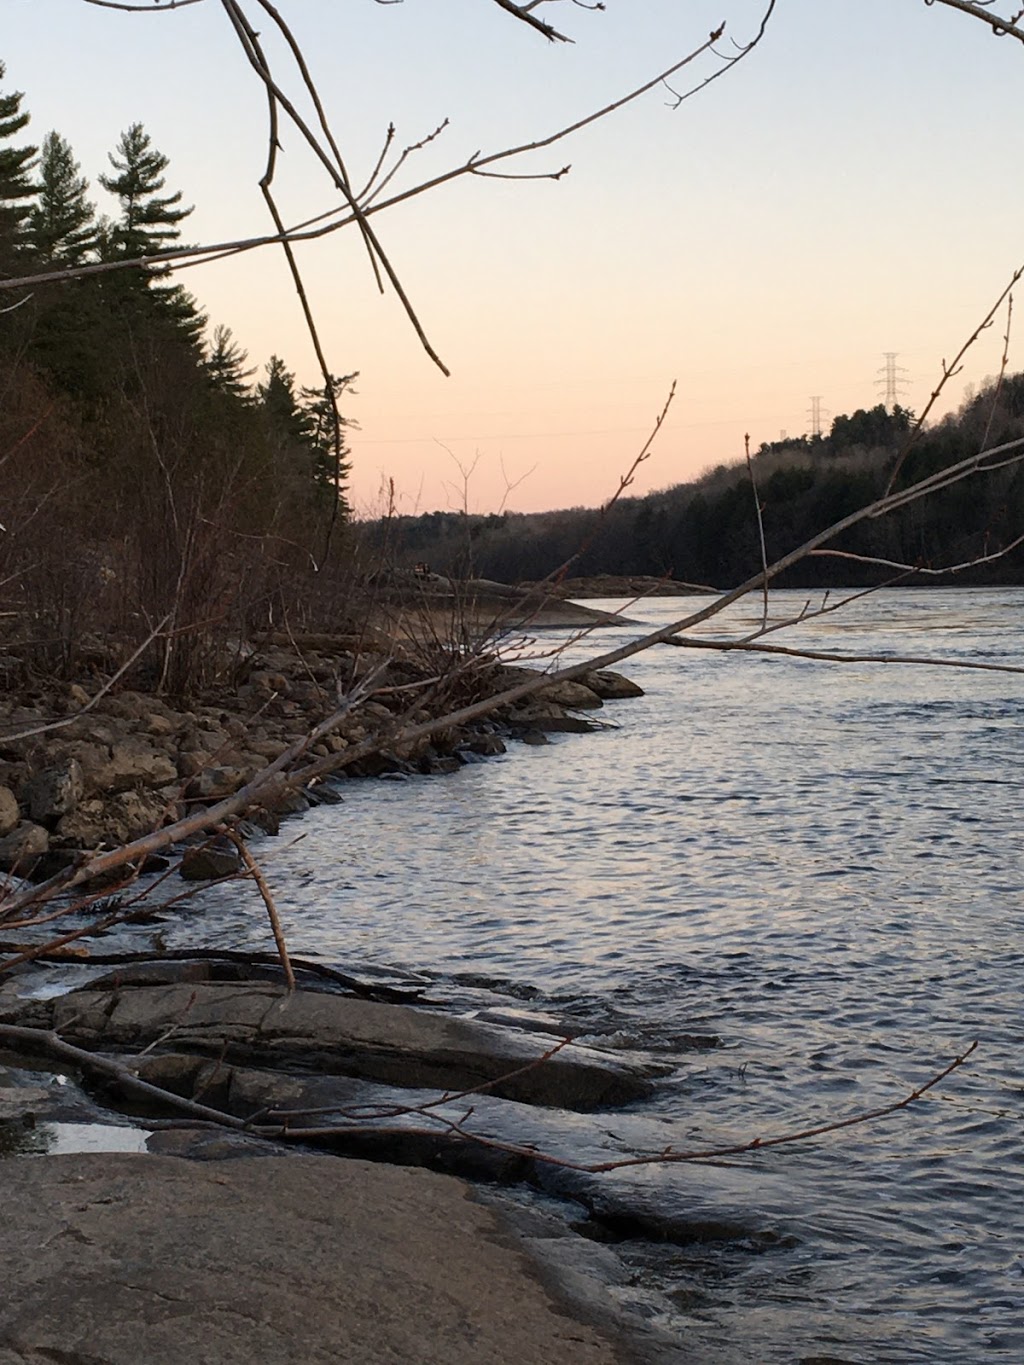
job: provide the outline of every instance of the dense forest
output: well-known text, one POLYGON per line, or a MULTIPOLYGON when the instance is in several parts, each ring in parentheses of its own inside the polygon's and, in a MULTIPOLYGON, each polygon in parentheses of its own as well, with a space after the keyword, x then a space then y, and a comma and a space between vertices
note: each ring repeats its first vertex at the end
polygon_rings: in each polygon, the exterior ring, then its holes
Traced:
MULTIPOLYGON (((729 588, 757 571, 762 559, 751 475, 741 463, 714 469, 692 482, 640 497, 620 499, 603 512, 578 508, 546 513, 477 516, 445 511, 378 524, 376 532, 404 565, 424 561, 439 573, 471 573, 505 582, 540 580, 573 558, 571 575, 655 575, 686 583, 729 588)), ((880 496, 914 425, 913 414, 897 405, 891 412, 882 405, 835 418, 829 434, 762 445, 751 461, 769 562, 798 546, 819 531, 880 496)), ((962 483, 882 518, 861 523, 834 542, 835 550, 925 569, 959 565, 998 551, 1024 531, 1024 470, 1015 465, 962 483)), ((978 451, 1024 435, 1024 374, 1005 376, 965 402, 958 414, 920 432, 901 468, 898 486, 905 486, 978 451)), ((860 585, 896 578, 894 568, 829 555, 807 558, 776 581, 778 586, 860 585)), ((953 578, 916 573, 901 582, 1024 583, 1024 546, 992 563, 976 565, 953 578)))
MULTIPOLYGON (((211 630, 244 632, 253 625, 329 612, 344 598, 348 572, 344 446, 333 413, 355 375, 333 378, 329 389, 301 389, 281 358, 272 356, 259 376, 224 325, 211 327, 195 298, 163 269, 142 265, 5 291, 0 298, 0 609, 5 629, 32 633, 41 668, 70 668, 97 633, 135 639, 163 624, 156 661, 166 688, 181 691, 202 679, 211 630)), ((99 216, 71 146, 56 130, 32 141, 24 95, 6 87, 0 63, 0 270, 8 281, 87 265, 135 261, 178 241, 191 210, 167 184, 168 163, 139 122, 124 131, 97 178, 115 211, 99 216)))

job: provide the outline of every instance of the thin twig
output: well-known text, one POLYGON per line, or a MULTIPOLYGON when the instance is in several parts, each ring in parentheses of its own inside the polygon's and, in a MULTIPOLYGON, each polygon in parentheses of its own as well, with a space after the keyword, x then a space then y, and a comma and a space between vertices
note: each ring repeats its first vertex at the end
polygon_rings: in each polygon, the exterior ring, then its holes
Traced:
POLYGON ((268 883, 245 841, 236 829, 228 825, 222 825, 217 830, 233 843, 258 889, 266 908, 289 992, 294 992, 296 985, 295 977, 289 957, 285 938, 278 911, 268 883))

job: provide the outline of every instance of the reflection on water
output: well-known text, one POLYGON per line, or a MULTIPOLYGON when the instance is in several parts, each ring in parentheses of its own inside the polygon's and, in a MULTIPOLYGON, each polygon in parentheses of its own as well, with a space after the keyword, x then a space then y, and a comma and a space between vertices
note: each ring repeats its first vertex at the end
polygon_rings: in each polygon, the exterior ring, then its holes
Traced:
MULTIPOLYGON (((652 1143, 743 1140, 884 1104, 930 1076, 975 1037, 981 1045, 969 1068, 907 1113, 816 1142, 742 1157, 726 1167, 642 1170, 616 1177, 634 1196, 732 1230, 729 1236, 669 1250, 627 1246, 639 1273, 669 1285, 682 1319, 717 1343, 716 1360, 772 1364, 818 1355, 873 1362, 1024 1361, 1024 1194, 1021 989, 1024 868, 1018 818, 1024 715, 1019 676, 705 653, 658 648, 623 667, 648 690, 644 698, 605 707, 616 727, 472 766, 449 778, 350 785, 344 806, 314 810, 264 851, 292 949, 331 960, 400 963, 437 972, 453 997, 481 984, 567 1017, 588 1034, 678 1058, 678 1069, 648 1114, 652 1143), (692 1034, 718 1034, 725 1047, 691 1053, 684 1042, 692 1034)), ((776 639, 816 648, 1021 662, 1022 590, 888 592, 776 639)), ((208 944, 267 946, 258 904, 235 887, 212 892, 200 922, 208 944)), ((682 615, 687 605, 662 598, 629 610, 658 625, 682 615)), ((797 614, 808 594, 775 593, 772 616, 797 614)), ((732 610, 730 628, 750 629, 760 618, 750 602, 732 610)), ((195 941, 199 917, 167 932, 170 944, 195 941)))
POLYGON ((23 1155, 64 1155, 91 1152, 145 1152, 149 1131, 139 1128, 114 1124, 46 1121, 30 1125, 22 1123, 0 1123, 0 1157, 23 1155))

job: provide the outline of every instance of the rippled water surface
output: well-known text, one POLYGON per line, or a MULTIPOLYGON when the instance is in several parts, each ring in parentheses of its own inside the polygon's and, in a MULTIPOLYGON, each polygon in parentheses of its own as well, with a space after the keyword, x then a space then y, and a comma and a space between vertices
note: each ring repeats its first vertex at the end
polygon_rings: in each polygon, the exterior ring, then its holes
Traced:
MULTIPOLYGON (((714 1165, 640 1171, 616 1178, 638 1199, 704 1222, 705 1236, 685 1246, 623 1248, 643 1275, 667 1289, 700 1360, 773 1364, 823 1356, 858 1362, 1024 1362, 1024 911, 1020 813, 1024 771, 1024 675, 716 654, 659 647, 621 666, 647 689, 643 699, 606 705, 600 734, 556 737, 443 778, 348 784, 343 805, 315 809, 264 850, 293 949, 343 962, 397 963, 433 973, 451 993, 488 992, 560 1014, 607 1043, 652 1049, 677 1064, 654 1104, 634 1116, 651 1145, 737 1142, 816 1124, 898 1099, 977 1039, 977 1055, 938 1092, 885 1121, 714 1165), (719 1049, 691 1050, 692 1034, 719 1036, 719 1049)), ((890 591, 775 639, 818 649, 1024 664, 1024 590, 890 591)), ((266 946, 264 923, 234 888, 216 891, 203 914, 207 942, 266 946)), ((683 614, 687 604, 662 598, 630 609, 631 616, 660 625, 683 614)), ((773 593, 772 616, 799 611, 803 594, 773 593)), ((756 603, 733 609, 731 624, 754 623, 756 603)))

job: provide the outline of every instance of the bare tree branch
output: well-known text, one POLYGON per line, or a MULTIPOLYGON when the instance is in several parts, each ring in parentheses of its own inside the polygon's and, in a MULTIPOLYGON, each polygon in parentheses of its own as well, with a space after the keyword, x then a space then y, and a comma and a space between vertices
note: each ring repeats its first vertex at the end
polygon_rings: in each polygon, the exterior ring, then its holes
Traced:
POLYGON ((929 6, 938 3, 953 8, 974 18, 989 26, 995 36, 1010 36, 1024 43, 1024 30, 1019 23, 1024 14, 1024 10, 1018 10, 1009 19, 1001 18, 998 14, 992 13, 988 6, 994 0, 923 0, 929 6))

